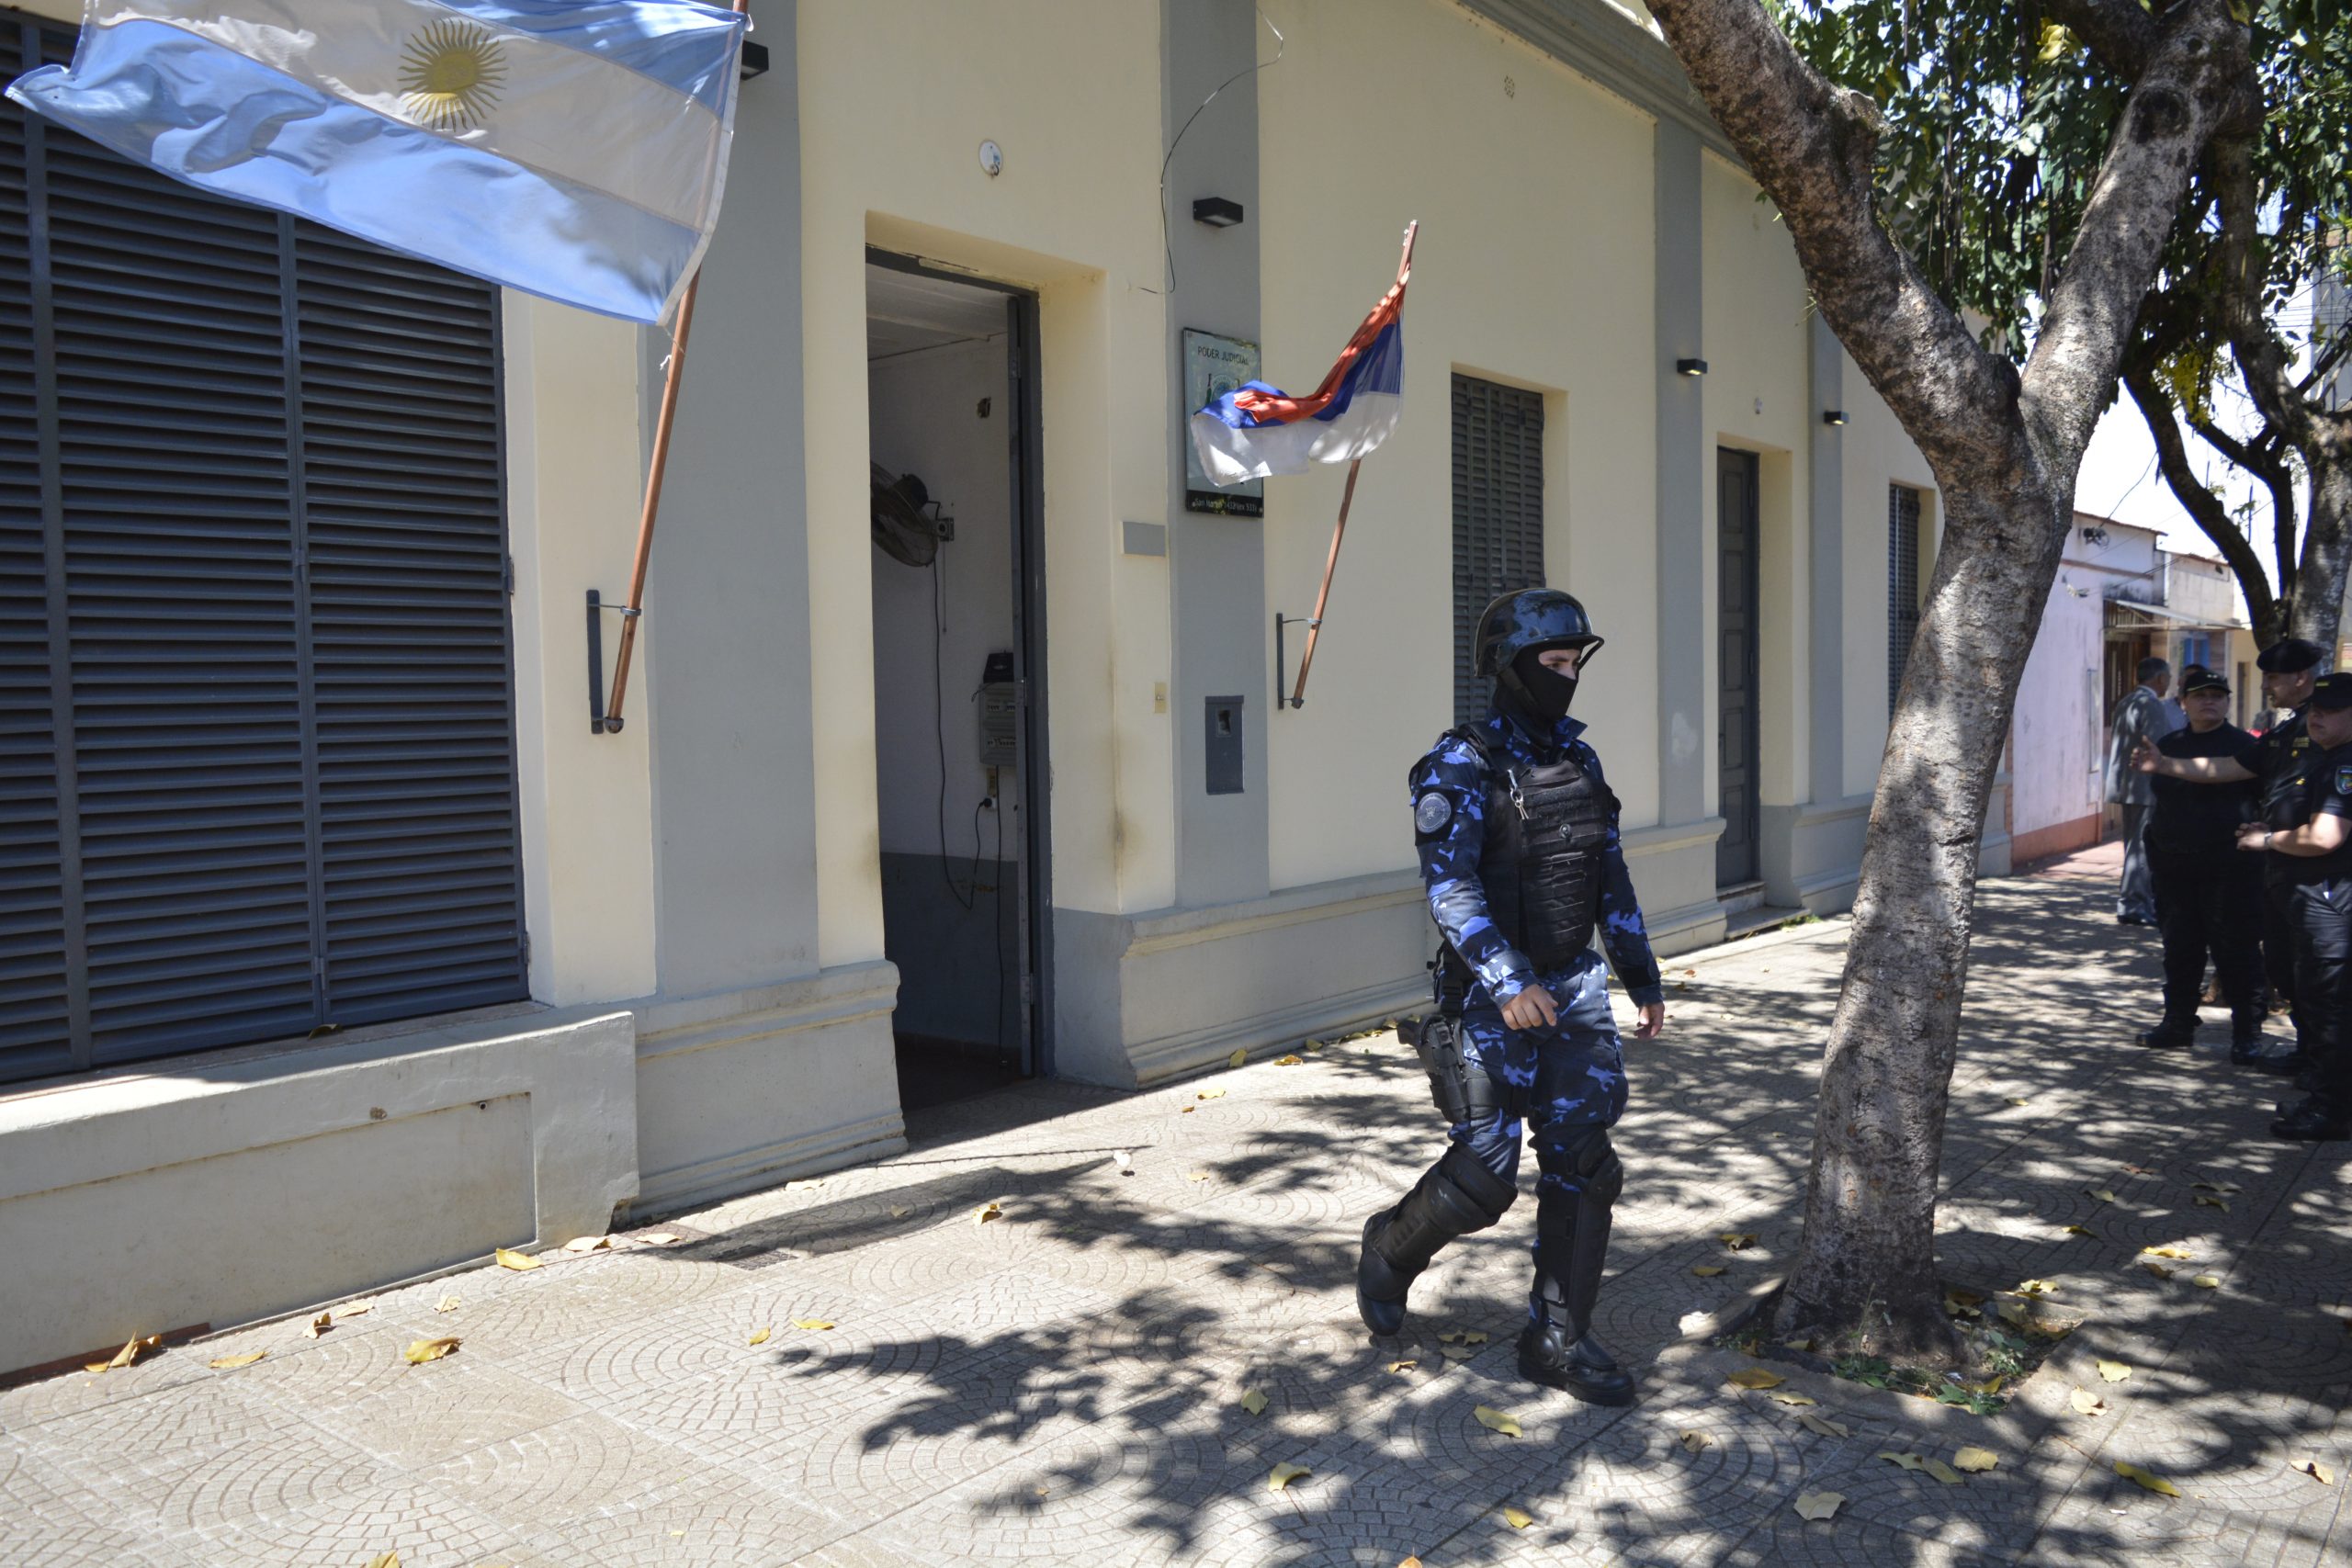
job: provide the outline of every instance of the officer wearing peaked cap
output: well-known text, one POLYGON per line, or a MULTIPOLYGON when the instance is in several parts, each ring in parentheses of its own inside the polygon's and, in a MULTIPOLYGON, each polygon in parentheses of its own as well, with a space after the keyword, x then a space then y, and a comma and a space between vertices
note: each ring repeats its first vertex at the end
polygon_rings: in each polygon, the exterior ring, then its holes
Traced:
POLYGON ((1559 591, 1532 588, 1498 597, 1483 612, 1475 640, 1475 669, 1496 682, 1487 717, 1448 733, 1408 773, 1417 850, 1432 913, 1441 931, 1439 1015, 1420 1021, 1415 1040, 1451 1134, 1449 1147, 1407 1196, 1366 1222, 1357 1279, 1358 1307, 1368 1327, 1382 1335, 1401 1329, 1410 1284, 1448 1240, 1495 1224, 1515 1199, 1522 1122, 1540 1167, 1530 1319, 1517 1347, 1522 1375, 1600 1404, 1630 1403, 1634 1384, 1591 1330, 1614 1204, 1624 1176, 1608 1134, 1626 1106, 1627 1087, 1595 929, 1640 1012, 1636 1038, 1656 1038, 1665 1021, 1661 984, 1619 841, 1617 803, 1570 707, 1581 668, 1601 644, 1579 602, 1559 591))
MULTIPOLYGON (((2305 716, 2324 655, 2317 644, 2290 637, 2265 648, 2257 660, 2266 704, 2293 712, 2265 732, 2254 746, 2235 756, 2171 757, 2160 755, 2154 745, 2143 741, 2132 755, 2132 765, 2142 772, 2210 785, 2256 780, 2260 785, 2260 809, 2265 821, 2299 805, 2307 766, 2316 756, 2305 716)), ((2266 858, 2262 946, 2271 994, 2288 1001, 2299 1043, 2294 1051, 2267 1050, 2244 1038, 2232 1048, 2232 1061, 2268 1071, 2291 1075, 2308 1063, 2301 1045, 2307 1026, 2294 989, 2294 942, 2291 886, 2280 858, 2266 858)))
POLYGON ((2312 1092, 2300 1102, 2283 1105, 2270 1130, 2275 1136, 2304 1142, 2352 1137, 2352 671, 2319 677, 2309 700, 2306 720, 2312 744, 2291 793, 2274 793, 2265 821, 2240 829, 2239 847, 2263 855, 2283 894, 2290 926, 2290 953, 2299 1032, 2312 1069, 2312 1092))

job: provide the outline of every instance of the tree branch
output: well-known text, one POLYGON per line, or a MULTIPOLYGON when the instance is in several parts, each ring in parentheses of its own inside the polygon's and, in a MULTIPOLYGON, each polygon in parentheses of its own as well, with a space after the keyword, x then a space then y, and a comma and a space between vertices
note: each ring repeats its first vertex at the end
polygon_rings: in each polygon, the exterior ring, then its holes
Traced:
POLYGON ((2257 552, 2232 521, 2221 499, 2197 478, 2188 459, 2174 405, 2158 384, 2151 367, 2136 355, 2127 359, 2122 382, 2140 410, 2155 443, 2160 470, 2168 488, 2211 541, 2221 550, 2246 597, 2258 640, 2265 645, 2277 639, 2277 601, 2257 552))
POLYGON ((2210 138, 2245 120, 2249 98, 2259 107, 2244 28, 2231 18, 2226 0, 2187 0, 2169 14, 2126 102, 2021 379, 2021 404, 2045 451, 2078 460, 2120 369, 2122 354, 2188 189, 2191 172, 2210 138))
POLYGON ((1870 381, 1928 457, 2013 461, 2015 374, 2008 363, 1985 353, 1876 219, 1873 153, 1885 121, 1877 105, 1862 95, 1836 87, 1803 59, 1757 0, 1657 0, 1650 8, 1697 90, 1781 212, 1824 315, 1870 381), (1950 451, 1928 450, 1939 439, 1950 451))
POLYGON ((2161 28, 2149 13, 2130 0, 2043 0, 2043 13, 2083 40, 2104 65, 2129 83, 2136 81, 2161 43, 2161 28))

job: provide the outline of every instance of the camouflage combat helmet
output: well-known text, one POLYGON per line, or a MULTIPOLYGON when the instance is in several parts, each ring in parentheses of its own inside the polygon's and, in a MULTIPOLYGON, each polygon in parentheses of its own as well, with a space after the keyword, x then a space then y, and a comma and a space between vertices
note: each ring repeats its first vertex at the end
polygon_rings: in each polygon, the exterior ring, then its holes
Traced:
POLYGON ((1547 588, 1527 588, 1508 592, 1493 600, 1481 615, 1474 641, 1474 666, 1476 676, 1493 677, 1502 673, 1523 649, 1566 647, 1581 649, 1589 658, 1605 640, 1593 632, 1589 617, 1579 601, 1564 592, 1547 588))

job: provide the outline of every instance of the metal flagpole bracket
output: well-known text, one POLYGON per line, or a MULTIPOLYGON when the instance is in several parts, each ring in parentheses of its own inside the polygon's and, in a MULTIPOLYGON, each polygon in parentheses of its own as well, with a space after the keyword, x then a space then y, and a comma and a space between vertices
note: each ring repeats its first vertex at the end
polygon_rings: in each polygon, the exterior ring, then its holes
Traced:
POLYGON ((1286 678, 1285 628, 1286 625, 1307 625, 1311 631, 1319 626, 1319 620, 1314 617, 1286 617, 1277 609, 1273 622, 1275 650, 1275 707, 1277 711, 1303 706, 1303 694, 1294 695, 1286 694, 1283 689, 1286 678))
POLYGON ((617 733, 624 728, 622 716, 606 712, 604 684, 602 613, 619 613, 630 624, 642 615, 641 608, 626 605, 605 605, 598 590, 586 590, 586 620, 591 728, 594 734, 617 733))

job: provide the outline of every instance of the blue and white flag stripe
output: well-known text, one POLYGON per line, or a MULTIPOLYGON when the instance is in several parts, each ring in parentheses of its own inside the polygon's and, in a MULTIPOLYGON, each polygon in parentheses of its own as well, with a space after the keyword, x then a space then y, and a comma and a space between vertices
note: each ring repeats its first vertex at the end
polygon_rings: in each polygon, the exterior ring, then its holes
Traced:
POLYGON ((560 5, 526 0, 92 0, 74 64, 30 73, 8 89, 24 105, 124 154, 198 186, 307 218, 493 281, 628 320, 659 321, 673 309, 715 225, 730 133, 742 18, 694 0, 560 5))

